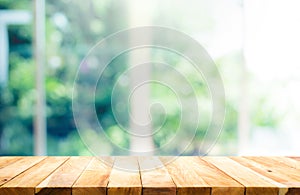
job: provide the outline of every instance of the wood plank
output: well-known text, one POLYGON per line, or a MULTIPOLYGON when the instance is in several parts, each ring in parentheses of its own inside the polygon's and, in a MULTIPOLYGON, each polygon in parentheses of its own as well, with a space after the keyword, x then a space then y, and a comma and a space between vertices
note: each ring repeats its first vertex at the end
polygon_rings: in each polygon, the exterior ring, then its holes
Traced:
POLYGON ((264 168, 267 169, 268 173, 274 177, 274 180, 279 182, 289 187, 288 193, 295 192, 299 193, 300 195, 300 170, 296 168, 297 165, 292 163, 290 164, 289 165, 288 160, 285 160, 281 158, 273 157, 244 157, 248 160, 259 164, 264 168))
POLYGON ((23 172, 36 164, 46 158, 47 157, 23 157, 18 160, 0 169, 0 186, 1 186, 15 177, 23 172))
POLYGON ((111 170, 112 166, 105 164, 105 162, 111 162, 112 160, 107 161, 107 159, 104 160, 106 161, 100 159, 96 157, 93 158, 93 159, 83 172, 76 182, 75 183, 72 188, 72 195, 80 195, 85 194, 94 195, 98 194, 99 195, 105 195, 106 193, 106 188, 108 184, 109 177, 111 170))
POLYGON ((21 159, 21 157, 9 157, 3 156, 1 157, 0 158, 0 169, 7 166, 8 165, 12 163, 16 162, 16 161, 21 159))
POLYGON ((35 193, 40 194, 44 194, 65 195, 71 195, 72 187, 71 189, 72 186, 83 171, 88 164, 92 159, 94 157, 71 157, 57 169, 44 180, 37 186, 36 185, 35 193))
POLYGON ((299 169, 300 169, 300 161, 298 161, 295 159, 290 158, 281 156, 271 156, 266 158, 271 159, 274 161, 284 164, 286 166, 288 166, 292 168, 299 169))
POLYGON ((210 195, 211 191, 210 186, 204 181, 202 177, 199 177, 199 176, 196 171, 193 170, 193 165, 189 162, 193 157, 187 158, 189 157, 181 157, 174 160, 173 157, 160 157, 161 160, 165 166, 173 180, 177 188, 177 194, 179 195, 184 194, 188 195, 197 194, 210 195))
POLYGON ((271 169, 274 171, 275 171, 282 174, 288 175, 290 179, 292 179, 296 181, 299 181, 300 179, 300 170, 292 166, 294 165, 287 165, 281 162, 276 160, 269 157, 245 157, 246 159, 251 160, 271 169))
POLYGON ((298 157, 294 156, 289 156, 288 158, 294 159, 295 160, 300 161, 300 157, 296 156, 298 157))
POLYGON ((246 187, 246 194, 249 195, 255 194, 274 195, 279 193, 279 187, 282 187, 275 184, 278 184, 274 181, 246 167, 227 157, 202 157, 203 160, 212 164, 246 187))
POLYGON ((107 188, 107 194, 110 195, 124 195, 129 194, 138 195, 142 193, 142 188, 140 176, 139 171, 139 167, 138 162, 136 157, 127 157, 123 156, 125 157, 116 157, 113 168, 111 171, 107 188))
POLYGON ((196 172, 198 176, 203 178, 205 182, 211 186, 211 194, 216 195, 230 194, 233 195, 243 195, 245 190, 243 185, 234 180, 229 176, 222 171, 217 168, 209 163, 203 160, 202 161, 202 157, 197 158, 187 157, 191 160, 186 160, 191 163, 191 165, 192 169, 196 172))
POLYGON ((267 177, 278 183, 275 185, 279 187, 279 194, 285 194, 288 192, 289 188, 287 185, 283 184, 285 180, 283 179, 286 179, 279 174, 273 171, 270 167, 266 167, 253 161, 247 159, 242 157, 231 157, 231 158, 242 165, 247 167, 262 175, 267 177))
POLYGON ((174 161, 169 163, 169 157, 117 157, 115 162, 109 157, 102 161, 95 157, 0 157, 0 194, 59 194, 86 194, 90 195, 95 194, 175 194, 209 194, 217 195, 222 194, 300 194, 300 158, 296 157, 279 157, 274 156, 270 157, 179 157, 174 161))
POLYGON ((13 179, 6 183, 2 186, 0 188, 0 194, 7 194, 16 195, 20 194, 25 195, 31 195, 35 193, 35 187, 63 163, 69 158, 65 157, 47 157, 32 167, 28 169, 13 179))
POLYGON ((168 171, 161 161, 160 161, 159 157, 148 157, 144 156, 146 157, 138 157, 141 177, 143 189, 143 194, 147 195, 154 194, 162 194, 160 195, 169 194, 176 194, 176 186, 173 181, 168 171))

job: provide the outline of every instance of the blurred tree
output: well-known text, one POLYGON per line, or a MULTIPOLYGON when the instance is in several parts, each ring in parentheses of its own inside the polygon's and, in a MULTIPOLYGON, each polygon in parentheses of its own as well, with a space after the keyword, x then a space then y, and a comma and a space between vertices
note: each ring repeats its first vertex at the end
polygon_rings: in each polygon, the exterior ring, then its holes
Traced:
MULTIPOLYGON (((88 52, 96 43, 112 33, 128 28, 128 16, 126 2, 118 0, 105 0, 99 1, 91 0, 83 1, 69 0, 53 1, 47 0, 46 5, 47 18, 46 23, 47 62, 46 71, 46 86, 48 145, 48 155, 89 155, 90 153, 87 149, 77 133, 72 113, 72 88, 76 72, 81 61, 88 52)), ((0 89, 0 155, 8 154, 13 155, 32 155, 32 122, 35 98, 34 81, 34 68, 32 60, 32 25, 26 26, 9 26, 10 62, 10 78, 8 86, 0 89)), ((186 29, 187 32, 201 32, 204 38, 214 30, 215 20, 211 13, 213 3, 206 6, 192 6, 184 2, 170 3, 172 1, 164 1, 159 4, 153 18, 154 24, 181 29, 186 29), (189 20, 195 16, 199 17, 194 20, 189 20)), ((95 106, 98 118, 107 134, 112 141, 125 148, 129 147, 129 135, 119 127, 112 110, 111 99, 113 86, 123 71, 129 67, 127 54, 113 60, 105 70, 96 91, 95 106)), ((195 141, 185 154, 198 154, 200 145, 210 120, 211 109, 210 111, 211 102, 210 95, 203 78, 188 64, 178 56, 157 50, 152 53, 153 60, 160 60, 172 65, 184 74, 195 90, 198 99, 203 103, 199 108, 202 114, 201 121, 195 136, 195 141)), ((151 98, 154 103, 157 99, 165 108, 167 112, 163 113, 160 109, 154 107, 151 114, 154 129, 161 128, 154 136, 154 143, 157 148, 171 140, 176 133, 180 120, 180 111, 177 100, 172 92, 161 86, 155 84, 151 86, 151 98)), ((236 141, 237 121, 237 110, 236 99, 229 97, 226 106, 226 117, 222 134, 220 138, 220 143, 225 145, 220 152, 228 154, 226 150, 231 147, 230 142, 236 141)), ((216 60, 218 67, 224 72, 227 90, 234 89, 237 82, 236 76, 239 69, 239 51, 233 54, 225 54, 216 60), (227 75, 226 70, 237 70, 231 71, 227 75)), ((9 0, 0 0, 0 9, 21 9, 32 10, 32 0, 13 1, 9 0)), ((253 117, 258 125, 269 125, 276 124, 276 117, 266 120, 267 116, 260 114, 253 117)), ((116 101, 123 103, 126 111, 128 106, 124 100, 128 92, 126 88, 120 90, 116 101)), ((110 45, 105 52, 109 57, 114 55, 115 45, 110 45)), ((178 153, 181 143, 171 145, 170 153, 178 153)), ((81 88, 85 88, 84 84, 90 82, 91 77, 99 75, 86 75, 84 83, 78 83, 81 88)), ((128 126, 129 116, 125 111, 120 120, 128 126)), ((166 72, 159 72, 154 70, 154 76, 171 76, 166 72)), ((178 87, 182 84, 174 78, 174 82, 178 87)), ((265 99, 257 106, 264 104, 265 99)), ((183 128, 190 128, 188 124, 183 128)), ((192 111, 188 116, 193 116, 192 111)), ((112 154, 116 151, 109 150, 112 154)))
MULTIPOLYGON (((111 33, 123 28, 127 20, 118 20, 126 11, 121 3, 115 3, 111 1, 103 1, 99 2, 90 0, 86 2, 78 1, 46 1, 47 16, 46 25, 47 50, 46 85, 47 113, 47 127, 49 140, 49 154, 64 155, 78 155, 83 153, 89 154, 79 138, 74 124, 71 107, 72 97, 72 88, 75 74, 80 62, 89 49, 99 40, 111 33)), ((8 86, 0 89, 0 154, 23 155, 32 155, 32 124, 34 101, 34 67, 32 61, 32 26, 16 26, 9 26, 9 35, 10 55, 9 59, 10 65, 10 78, 8 86), (22 138, 28 137, 20 144, 22 138)), ((104 121, 105 129, 111 126, 115 123, 111 120, 110 95, 111 88, 108 88, 106 93, 100 93, 96 100, 96 109, 99 115, 99 120, 104 121)), ((12 1, 0 0, 0 9, 22 9, 31 10, 32 2, 28 0, 12 1)), ((117 78, 113 73, 104 81, 108 83, 117 78)), ((111 66, 107 71, 114 72, 117 66, 111 66)))

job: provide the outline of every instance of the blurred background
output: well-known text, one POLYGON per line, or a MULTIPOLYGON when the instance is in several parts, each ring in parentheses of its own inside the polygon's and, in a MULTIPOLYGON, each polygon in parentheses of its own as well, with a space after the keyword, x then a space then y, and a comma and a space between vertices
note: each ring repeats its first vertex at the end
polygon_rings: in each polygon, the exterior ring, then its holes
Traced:
MULTIPOLYGON (((189 0, 185 1, 173 0, 160 1, 116 0, 91 0, 81 1, 75 0, 45 1, 45 13, 42 7, 36 7, 33 0, 0 0, 0 155, 91 155, 91 153, 82 141, 76 129, 72 113, 72 93, 74 79, 80 63, 88 52, 98 41, 115 32, 132 27, 148 25, 156 25, 168 27, 184 32, 199 42, 208 52, 218 67, 223 80, 226 96, 226 113, 222 133, 209 155, 300 155, 300 119, 300 60, 299 56, 300 46, 300 2, 296 0, 189 0), (34 50, 44 39, 44 53, 41 48, 34 50), (35 55, 35 51, 42 52, 40 57, 35 55), (44 86, 35 85, 44 80, 44 86)), ((124 147, 129 147, 130 140, 114 119, 111 97, 113 83, 117 82, 118 74, 126 69, 127 64, 123 66, 117 65, 128 60, 128 56, 125 55, 110 65, 95 98, 95 106, 99 120, 108 137, 114 142, 124 147)), ((211 118, 211 101, 205 80, 201 77, 184 61, 177 56, 157 50, 153 55, 155 59, 163 59, 184 73, 189 82, 193 84, 198 100, 202 102, 201 122, 197 130, 194 141, 185 154, 190 155, 199 154, 199 147, 211 118)), ((171 139, 179 119, 178 107, 171 92, 154 83, 150 88, 150 99, 159 100, 166 108, 166 121, 162 129, 152 137, 154 145, 158 147, 171 139)), ((161 116, 157 115, 153 119, 153 127, 160 122, 161 116)), ((110 146, 103 144, 112 156, 116 154, 110 146)), ((126 112, 121 120, 129 122, 126 112)), ((113 53, 114 48, 107 47, 107 53, 113 53)), ((180 146, 175 145, 171 147, 175 150, 180 146)))

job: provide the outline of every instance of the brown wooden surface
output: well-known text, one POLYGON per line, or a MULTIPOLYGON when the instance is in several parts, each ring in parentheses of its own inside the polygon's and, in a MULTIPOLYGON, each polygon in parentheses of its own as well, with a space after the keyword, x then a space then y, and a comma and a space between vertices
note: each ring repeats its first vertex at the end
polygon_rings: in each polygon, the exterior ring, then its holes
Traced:
POLYGON ((35 193, 40 195, 49 194, 63 195, 64 194, 71 194, 71 190, 73 185, 83 171, 90 161, 91 161, 92 157, 71 157, 64 163, 60 166, 44 180, 39 184, 37 185, 35 189, 35 193))
POLYGON ((138 161, 137 157, 116 157, 113 168, 110 175, 109 180, 109 182, 107 188, 107 194, 110 195, 121 195, 132 194, 134 195, 141 194, 142 190, 141 180, 140 178, 138 161))
POLYGON ((182 157, 177 159, 176 161, 170 162, 170 158, 169 160, 168 157, 161 157, 160 159, 164 164, 172 178, 174 182, 177 187, 177 194, 189 194, 191 195, 196 194, 200 194, 209 195, 211 190, 209 184, 198 174, 198 170, 197 170, 198 166, 196 166, 197 168, 195 168, 193 164, 193 160, 198 158, 190 157, 182 157))
POLYGON ((0 186, 1 186, 12 179, 18 175, 31 167, 45 158, 46 157, 23 157, 12 163, 10 163, 6 166, 1 168, 0 171, 0 186))
POLYGON ((35 190, 35 187, 40 183, 54 171, 58 167, 68 159, 65 157, 49 157, 41 161, 34 166, 28 169, 3 185, 2 187, 1 185, 1 190, 5 194, 11 194, 9 195, 20 194, 21 191, 23 195, 27 195, 34 194, 35 190))
POLYGON ((85 194, 91 195, 102 194, 197 194, 209 195, 208 194, 218 195, 225 194, 235 195, 252 194, 300 194, 300 157, 295 157, 195 157, 179 157, 172 161, 170 157, 105 157, 105 159, 100 159, 96 157, 0 157, 0 195, 21 194, 27 195, 36 194, 74 195, 85 194))
POLYGON ((176 193, 176 186, 173 181, 171 176, 169 175, 168 171, 160 160, 159 157, 139 157, 139 165, 141 170, 140 172, 142 185, 143 187, 143 194, 148 195, 155 194, 168 195, 166 194, 175 195, 176 193))
POLYGON ((95 157, 94 157, 78 179, 74 184, 72 188, 72 195, 89 194, 94 194, 105 195, 106 193, 106 188, 108 184, 108 181, 111 170, 111 166, 108 165, 103 162, 106 162, 102 160, 95 157))
POLYGON ((212 164, 240 183, 246 187, 246 194, 258 194, 273 195, 277 195, 279 192, 279 188, 274 182, 267 178, 254 171, 249 168, 242 165, 226 157, 203 157, 204 160, 212 164))

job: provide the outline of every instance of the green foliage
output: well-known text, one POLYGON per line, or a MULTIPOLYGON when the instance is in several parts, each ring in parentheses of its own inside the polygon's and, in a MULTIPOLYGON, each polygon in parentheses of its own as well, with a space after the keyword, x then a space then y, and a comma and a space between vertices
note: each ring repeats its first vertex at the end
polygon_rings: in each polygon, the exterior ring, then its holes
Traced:
POLYGON ((275 127, 276 127, 279 125, 280 119, 284 117, 284 115, 283 113, 279 114, 271 104, 270 106, 269 100, 265 97, 260 97, 256 102, 255 100, 255 105, 251 108, 253 109, 252 113, 256 113, 251 116, 251 121, 253 121, 253 125, 260 127, 270 127, 276 129, 275 127))
POLYGON ((30 9, 31 5, 32 5, 32 1, 30 0, 21 0, 17 1, 9 0, 0 0, 0 9, 30 9))
MULTIPOLYGON (((80 63, 92 46, 105 37, 122 29, 128 28, 128 20, 127 5, 124 1, 112 0, 91 1, 69 0, 52 1, 46 0, 46 78, 45 85, 46 89, 48 148, 48 155, 92 155, 82 141, 76 129, 72 113, 72 88, 76 73, 80 63)), ((10 61, 8 86, 0 88, 0 155, 33 155, 33 125, 35 98, 35 66, 32 58, 33 54, 32 44, 33 34, 33 28, 31 23, 30 25, 18 25, 9 27, 10 61)), ((200 118, 200 123, 196 132, 194 141, 185 153, 190 155, 197 154, 211 119, 212 109, 212 102, 206 81, 189 62, 176 54, 162 49, 154 49, 152 56, 153 61, 163 62, 170 65, 182 74, 193 87, 195 94, 189 93, 185 97, 187 102, 194 94, 199 102, 200 118)), ((117 145, 124 148, 130 148, 130 138, 128 132, 120 127, 114 117, 111 102, 113 85, 122 73, 129 67, 127 53, 113 60, 103 73, 96 90, 95 107, 98 118, 108 138, 117 145)), ((153 105, 149 110, 152 120, 153 129, 157 131, 153 136, 155 146, 160 147, 167 143, 180 131, 187 131, 193 127, 187 122, 179 129, 181 117, 180 103, 173 92, 166 87, 154 83, 150 85, 151 91, 151 101, 153 105)), ((226 116, 222 133, 220 137, 220 143, 225 145, 222 152, 226 151, 226 144, 237 139, 237 99, 231 98, 236 96, 236 85, 239 81, 236 77, 239 71, 241 53, 239 51, 233 54, 228 54, 216 60, 221 72, 228 76, 224 78, 225 88, 235 95, 229 95, 226 104, 226 116)), ((177 27, 189 31, 195 28, 200 31, 209 34, 214 28, 214 18, 209 16, 212 6, 195 7, 187 13, 198 16, 198 20, 190 20, 191 16, 186 14, 182 7, 192 7, 184 2, 177 2, 172 9, 165 5, 158 7, 153 20, 155 24, 177 27)), ((255 124, 259 126, 276 126, 278 117, 271 109, 266 112, 257 112, 252 118, 255 124)), ((128 96, 128 86, 120 90, 116 100, 124 111, 119 119, 128 130, 129 122, 128 105, 124 98, 128 96)), ((0 0, 0 9, 21 9, 32 10, 32 0, 0 0)), ((153 70, 153 78, 169 78, 177 88, 184 87, 183 83, 167 71, 153 70)), ((88 95, 92 92, 85 90, 85 84, 89 84, 94 75, 86 75, 85 81, 78 81, 78 88, 88 95)), ((187 140, 183 132, 181 143, 174 143, 168 152, 176 153, 187 140)), ((253 109, 257 111, 266 104, 267 99, 261 99, 253 109)), ((108 57, 114 55, 114 45, 110 45, 105 52, 108 57)), ((112 154, 116 152, 106 143, 101 143, 103 148, 112 154)), ((95 132, 88 130, 84 136, 96 136, 95 132)), ((189 112, 187 118, 192 118, 196 113, 189 112)))
POLYGON ((1 132, 0 140, 1 138, 0 144, 1 142, 0 154, 25 155, 32 155, 32 136, 31 136, 33 127, 32 122, 33 113, 33 108, 35 97, 35 93, 33 89, 33 80, 34 78, 33 73, 32 62, 21 57, 16 57, 14 54, 14 59, 10 61, 12 64, 10 73, 9 88, 0 88, 0 134, 1 132))
MULTIPOLYGON (((118 20, 126 12, 121 2, 115 4, 110 1, 103 1, 99 2, 91 1, 73 1, 71 5, 68 1, 46 1, 46 9, 47 13, 46 22, 46 41, 47 45, 46 78, 45 85, 46 89, 48 146, 48 154, 53 155, 81 155, 90 154, 83 143, 81 141, 76 129, 73 118, 71 105, 72 101, 72 90, 75 73, 82 59, 92 45, 105 36, 115 31, 124 27, 124 20, 118 20), (112 14, 116 12, 120 13, 118 15, 112 14)), ((32 34, 33 30, 31 25, 17 25, 9 27, 9 41, 10 47, 9 66, 10 70, 8 86, 0 89, 0 154, 27 155, 33 155, 33 150, 32 146, 33 140, 33 135, 32 133, 33 125, 35 94, 35 68, 32 58, 32 34)), ((102 90, 96 101, 96 109, 99 113, 99 120, 104 121, 105 127, 112 138, 117 141, 120 140, 120 136, 114 127, 114 123, 111 118, 110 101, 110 95, 111 89, 108 88, 104 94, 102 90)), ((32 10, 33 2, 28 0, 14 1, 0 0, 0 9, 19 9, 32 10)), ((114 79, 115 75, 111 74, 105 79, 109 82, 114 79)), ((128 141, 120 143, 128 146, 128 141)), ((116 67, 112 66, 112 73, 116 67)))
POLYGON ((87 156, 92 155, 90 151, 88 151, 88 150, 80 138, 80 137, 77 132, 78 131, 71 131, 67 136, 63 137, 52 136, 48 136, 47 143, 48 151, 48 155, 64 155, 62 156, 71 155, 82 155, 87 156))

